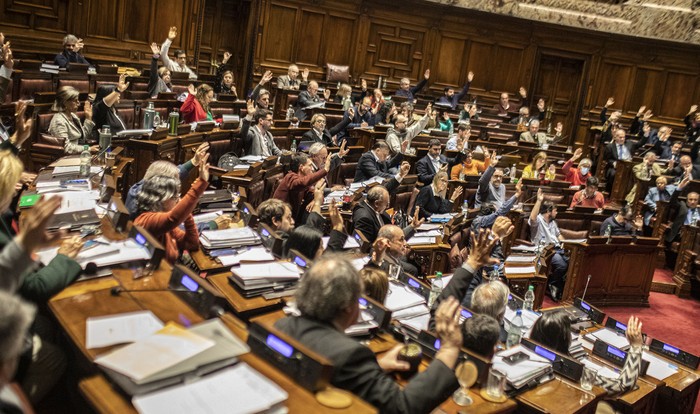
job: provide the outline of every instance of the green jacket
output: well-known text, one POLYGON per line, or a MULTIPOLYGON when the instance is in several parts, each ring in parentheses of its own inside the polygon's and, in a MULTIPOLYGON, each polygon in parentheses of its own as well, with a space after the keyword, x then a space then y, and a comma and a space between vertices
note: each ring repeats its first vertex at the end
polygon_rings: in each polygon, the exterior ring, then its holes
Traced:
MULTIPOLYGON (((76 261, 62 254, 58 254, 48 265, 44 266, 38 263, 23 273, 19 287, 18 292, 21 296, 28 300, 38 303, 43 303, 75 281, 81 272, 81 267, 76 261)), ((0 232, 0 250, 2 249, 12 241, 4 232, 0 232)))

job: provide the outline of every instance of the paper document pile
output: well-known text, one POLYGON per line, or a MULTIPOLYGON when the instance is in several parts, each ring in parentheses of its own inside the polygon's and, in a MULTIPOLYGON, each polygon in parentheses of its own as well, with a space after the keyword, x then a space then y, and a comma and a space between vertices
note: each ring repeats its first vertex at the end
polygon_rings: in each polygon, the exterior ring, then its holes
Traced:
POLYGON ((233 248, 245 246, 255 245, 260 243, 259 238, 250 227, 243 227, 241 228, 233 228, 221 230, 208 230, 202 231, 200 238, 200 242, 205 249, 229 248, 233 248))

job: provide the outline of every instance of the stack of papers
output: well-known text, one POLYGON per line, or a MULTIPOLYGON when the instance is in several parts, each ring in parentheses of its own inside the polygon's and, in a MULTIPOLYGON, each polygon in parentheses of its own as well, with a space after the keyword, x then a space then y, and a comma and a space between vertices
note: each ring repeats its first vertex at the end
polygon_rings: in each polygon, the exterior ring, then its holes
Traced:
POLYGON ((438 230, 442 228, 442 225, 438 223, 430 223, 424 222, 417 230, 417 232, 426 232, 434 230, 438 230))
POLYGON ((381 184, 384 180, 384 178, 377 176, 374 177, 362 182, 352 183, 350 186, 350 190, 354 192, 358 190, 359 189, 363 188, 375 183, 381 184))
POLYGON ((295 264, 288 262, 273 262, 269 263, 242 264, 238 267, 231 268, 232 274, 230 279, 235 285, 244 291, 255 291, 261 294, 268 290, 278 288, 288 287, 297 282, 300 277, 300 270, 295 264))
POLYGON ((535 261, 536 257, 536 255, 519 255, 517 256, 511 255, 506 258, 505 263, 508 264, 531 264, 535 261))
POLYGON ((449 221, 453 218, 454 214, 450 213, 447 213, 443 214, 434 214, 430 216, 429 221, 432 223, 445 223, 449 221))
POLYGON ((326 204, 330 204, 334 199, 336 202, 344 200, 343 199, 343 197, 345 193, 345 190, 336 190, 338 191, 333 191, 326 196, 325 195, 323 204, 328 205, 326 204))
POLYGON ((77 178, 79 179, 39 181, 36 184, 36 191, 40 194, 44 194, 53 192, 76 191, 87 191, 91 190, 91 186, 90 181, 86 178, 77 178))
POLYGON ((414 237, 440 237, 443 235, 441 230, 439 229, 434 229, 426 231, 421 231, 423 230, 419 229, 414 237))
MULTIPOLYGON (((76 165, 72 166, 55 166, 51 174, 55 177, 60 175, 73 174, 80 174, 80 165, 76 165)), ((97 174, 101 172, 104 167, 98 166, 90 166, 90 174, 97 174)))
MULTIPOLYGON (((97 202, 100 196, 99 191, 93 190, 77 190, 75 191, 71 191, 70 195, 62 197, 61 205, 55 214, 60 214, 95 209, 97 206, 97 202)), ((57 195, 62 195, 57 193, 46 193, 46 198, 50 198, 57 195)))
POLYGON ((536 269, 535 266, 508 266, 510 267, 505 267, 505 271, 504 269, 506 275, 527 274, 536 273, 536 269))
POLYGON ((245 413, 271 412, 273 408, 279 408, 281 404, 288 399, 288 394, 276 384, 246 364, 239 364, 194 382, 185 384, 143 396, 135 397, 132 402, 140 414, 176 414, 205 413, 224 413, 228 412, 245 413))
POLYGON ((412 246, 415 245, 435 244, 436 242, 436 237, 425 237, 421 235, 416 235, 407 240, 407 244, 412 246))
POLYGON ((510 249, 514 252, 518 251, 519 252, 535 252, 537 247, 533 245, 534 246, 522 245, 517 245, 519 246, 514 246, 510 249))
POLYGON ((510 385, 517 389, 522 387, 531 381, 549 373, 553 370, 549 361, 520 345, 510 348, 495 355, 493 359, 493 368, 506 375, 507 381, 510 385), (528 355, 529 359, 521 361, 514 365, 510 365, 503 361, 503 357, 512 355, 519 352, 522 352, 528 355))
POLYGON ((392 316, 395 317, 397 311, 419 305, 425 304, 425 299, 420 295, 408 287, 407 286, 390 281, 389 286, 389 291, 385 300, 385 307, 392 312, 392 316))
MULTIPOLYGON (((119 241, 109 240, 103 237, 99 237, 93 240, 98 244, 88 248, 84 248, 80 251, 75 259, 81 266, 84 270, 88 263, 94 263, 99 268, 107 267, 129 262, 137 262, 151 259, 151 254, 147 248, 139 244, 132 239, 127 239, 123 241, 119 241)), ((58 253, 58 247, 36 252, 41 262, 46 266, 58 253)))
POLYGON ((260 244, 259 238, 251 228, 247 227, 243 227, 241 228, 233 228, 221 230, 211 230, 203 231, 200 236, 200 242, 205 249, 232 248, 260 244))
POLYGON ((272 254, 263 247, 254 247, 243 251, 242 251, 237 254, 231 255, 218 256, 218 260, 225 266, 231 266, 238 265, 242 262, 270 262, 275 260, 272 254))
POLYGON ((150 311, 139 311, 127 313, 96 317, 88 317, 86 323, 86 348, 90 349, 132 342, 148 337, 163 328, 163 323, 150 311))
POLYGON ((677 366, 662 359, 648 352, 644 351, 643 350, 642 359, 648 361, 649 365, 646 374, 660 381, 664 380, 668 377, 678 372, 678 368, 677 366))
POLYGON ((214 211, 196 215, 193 216, 194 222, 198 225, 202 223, 207 223, 211 221, 213 221, 218 217, 223 214, 223 210, 216 210, 218 211, 214 211))
POLYGON ((371 332, 379 327, 378 323, 374 319, 366 310, 361 310, 358 316, 358 321, 354 324, 349 327, 345 330, 345 334, 351 336, 366 336, 371 332))
POLYGON ((574 359, 579 359, 587 355, 583 342, 578 334, 571 333, 572 338, 571 343, 569 349, 569 353, 574 359))

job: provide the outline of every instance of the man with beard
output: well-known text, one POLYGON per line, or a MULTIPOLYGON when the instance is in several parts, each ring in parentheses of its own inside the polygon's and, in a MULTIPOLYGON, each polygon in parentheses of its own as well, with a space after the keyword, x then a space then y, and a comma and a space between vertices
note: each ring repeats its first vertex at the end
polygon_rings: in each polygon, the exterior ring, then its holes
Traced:
POLYGON ((383 255, 383 261, 380 265, 381 269, 389 273, 389 266, 393 264, 401 267, 402 272, 414 275, 418 275, 418 268, 406 260, 410 247, 408 246, 404 232, 399 226, 388 224, 381 227, 377 235, 377 239, 386 239, 387 245, 383 255))
POLYGON ((64 51, 56 55, 54 60, 54 64, 62 68, 66 68, 70 63, 89 64, 89 63, 80 52, 84 45, 83 40, 71 34, 69 34, 63 38, 63 43, 64 51))
POLYGON ((421 91, 426 84, 430 76, 430 69, 427 69, 424 73, 424 79, 419 82, 415 87, 411 88, 410 85, 410 78, 402 78, 400 81, 400 88, 395 92, 395 96, 406 97, 410 103, 415 99, 414 95, 421 91))
POLYGON ((474 73, 470 71, 467 77, 467 81, 460 92, 461 93, 455 94, 454 88, 448 87, 444 89, 444 96, 440 97, 437 102, 438 105, 448 107, 452 110, 456 109, 458 105, 460 100, 467 94, 472 81, 474 76, 474 73))
POLYGON ((401 150, 401 145, 403 141, 408 141, 408 145, 410 148, 410 144, 414 137, 418 135, 426 126, 431 117, 432 109, 432 105, 429 103, 426 108, 425 115, 417 122, 408 127, 408 118, 402 114, 397 115, 394 127, 388 129, 385 140, 390 149, 392 155, 398 154, 401 150))

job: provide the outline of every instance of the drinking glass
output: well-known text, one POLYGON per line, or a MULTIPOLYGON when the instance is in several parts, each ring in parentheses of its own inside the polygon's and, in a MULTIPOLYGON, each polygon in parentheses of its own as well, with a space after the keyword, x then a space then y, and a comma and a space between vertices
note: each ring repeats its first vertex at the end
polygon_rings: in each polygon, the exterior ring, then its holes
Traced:
POLYGON ((586 366, 584 366, 582 375, 580 381, 580 385, 583 390, 591 390, 593 386, 594 380, 596 374, 596 370, 586 366))
POLYGON ((400 265, 394 264, 389 264, 389 269, 388 267, 389 272, 388 276, 390 281, 397 281, 401 272, 401 268, 400 265))
POLYGON ((467 406, 472 404, 473 400, 469 394, 469 389, 476 381, 478 373, 476 367, 472 361, 465 361, 458 366, 455 372, 461 387, 453 394, 453 399, 456 404, 460 406, 467 406))
POLYGON ((504 394, 505 381, 506 379, 505 375, 496 370, 492 368, 489 371, 487 383, 486 392, 489 396, 495 399, 501 399, 504 394))

